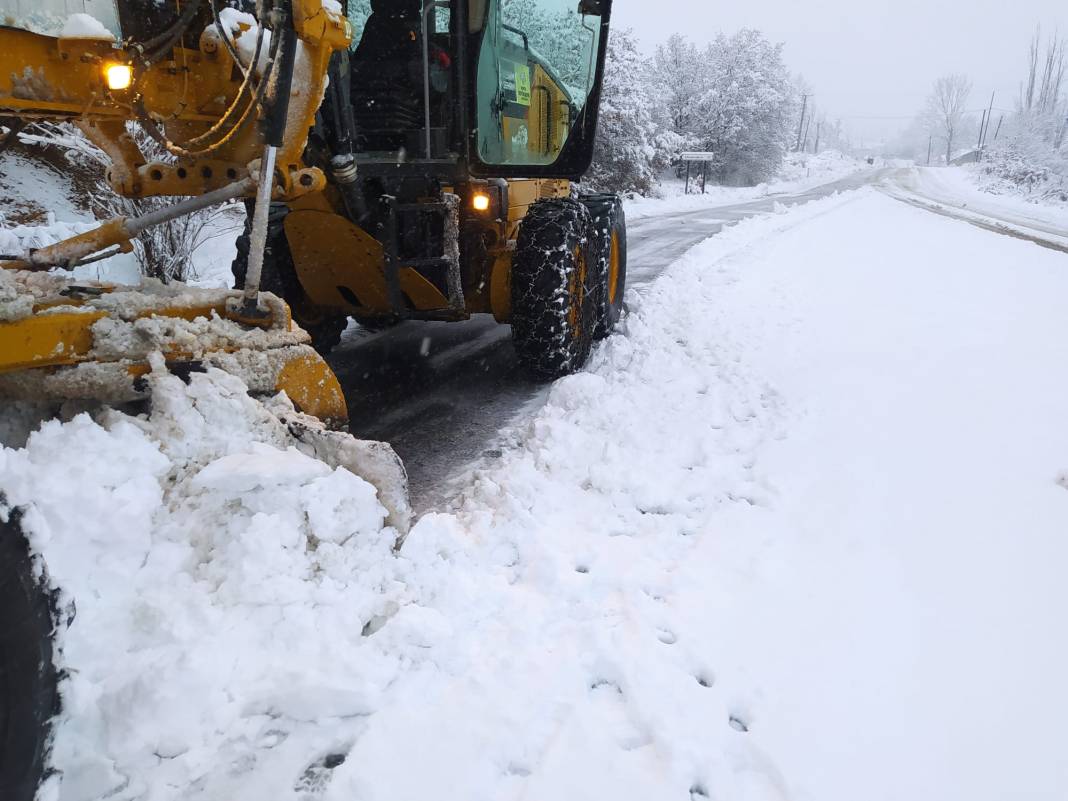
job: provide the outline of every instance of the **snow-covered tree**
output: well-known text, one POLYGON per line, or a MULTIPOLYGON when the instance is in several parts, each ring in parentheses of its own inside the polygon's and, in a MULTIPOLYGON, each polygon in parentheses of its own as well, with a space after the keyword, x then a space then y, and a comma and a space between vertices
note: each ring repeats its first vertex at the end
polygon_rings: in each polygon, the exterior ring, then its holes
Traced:
POLYGON ((631 30, 613 30, 608 43, 605 76, 602 92, 598 133, 594 154, 594 162, 583 183, 596 190, 648 194, 655 186, 658 173, 665 169, 682 145, 682 137, 674 131, 664 129, 654 118, 654 102, 649 84, 642 80, 643 64, 634 35, 631 30))
POLYGON ((706 76, 701 97, 697 100, 695 131, 703 148, 715 153, 711 176, 721 184, 752 185, 771 178, 780 166, 789 146, 796 118, 797 99, 789 75, 782 58, 782 44, 770 44, 758 30, 744 29, 731 36, 720 34, 704 53, 706 76))
POLYGON ((965 108, 972 89, 971 81, 965 76, 960 74, 951 74, 942 77, 937 80, 927 101, 926 113, 933 129, 941 139, 945 147, 946 165, 953 160, 953 146, 960 141, 961 130, 965 115, 965 108))
POLYGON ((648 66, 648 79, 656 101, 655 108, 660 123, 682 137, 689 137, 694 133, 698 101, 705 78, 700 53, 696 45, 679 34, 674 34, 665 42, 657 46, 655 53, 648 66))

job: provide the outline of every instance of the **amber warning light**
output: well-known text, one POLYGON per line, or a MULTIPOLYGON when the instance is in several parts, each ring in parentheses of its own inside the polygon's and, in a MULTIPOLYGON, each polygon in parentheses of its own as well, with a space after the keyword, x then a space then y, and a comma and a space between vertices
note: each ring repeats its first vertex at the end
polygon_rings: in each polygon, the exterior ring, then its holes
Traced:
POLYGON ((105 66, 105 75, 108 88, 112 90, 124 90, 129 88, 132 82, 132 68, 130 65, 113 63, 105 66))
POLYGON ((478 192, 472 196, 472 205, 475 210, 481 212, 487 211, 490 206, 490 198, 486 193, 478 192))

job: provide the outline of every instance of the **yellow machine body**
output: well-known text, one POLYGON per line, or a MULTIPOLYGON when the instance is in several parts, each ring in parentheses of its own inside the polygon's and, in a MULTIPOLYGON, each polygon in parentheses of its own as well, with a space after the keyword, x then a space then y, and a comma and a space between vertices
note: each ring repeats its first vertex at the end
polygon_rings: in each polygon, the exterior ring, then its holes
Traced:
MULTIPOLYGON (((288 204, 291 210, 284 220, 285 232, 304 294, 303 299, 291 301, 306 315, 316 312, 371 317, 389 314, 391 310, 384 271, 383 247, 379 242, 345 217, 339 201, 328 192, 310 193, 288 204), (359 298, 359 305, 350 301, 359 298)), ((506 181, 508 202, 506 214, 486 222, 496 230, 496 244, 488 248, 484 262, 477 269, 488 277, 479 291, 465 293, 465 309, 457 317, 480 313, 492 313, 499 322, 507 322, 510 316, 510 282, 511 262, 519 226, 531 204, 543 198, 567 197, 572 189, 569 181, 557 179, 523 179, 506 181)), ((399 277, 402 290, 411 309, 423 312, 448 310, 448 299, 436 286, 413 269, 401 268, 399 277)))

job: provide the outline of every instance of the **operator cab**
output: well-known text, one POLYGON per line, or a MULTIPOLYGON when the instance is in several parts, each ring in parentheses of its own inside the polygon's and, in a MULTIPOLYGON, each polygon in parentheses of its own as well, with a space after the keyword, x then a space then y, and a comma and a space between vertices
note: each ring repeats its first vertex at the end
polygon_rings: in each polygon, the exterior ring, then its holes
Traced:
POLYGON ((548 178, 576 175, 584 171, 592 145, 596 100, 600 87, 608 3, 590 0, 349 0, 347 15, 353 27, 353 46, 339 69, 347 80, 351 151, 360 162, 469 161, 475 174, 515 174, 517 166, 539 168, 548 178), (561 170, 552 170, 570 142, 574 152, 561 170))

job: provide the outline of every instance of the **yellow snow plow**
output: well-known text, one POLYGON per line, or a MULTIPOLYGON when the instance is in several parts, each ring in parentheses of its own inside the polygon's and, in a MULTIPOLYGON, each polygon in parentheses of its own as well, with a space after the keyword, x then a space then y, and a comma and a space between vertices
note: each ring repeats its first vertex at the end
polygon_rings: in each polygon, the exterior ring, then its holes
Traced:
POLYGON ((308 137, 326 89, 331 58, 351 43, 351 26, 333 0, 268 0, 237 10, 214 0, 157 3, 126 0, 93 4, 96 17, 81 13, 84 4, 58 0, 29 5, 18 0, 0 0, 4 13, 0 36, 0 114, 7 129, 0 150, 35 122, 71 124, 108 158, 106 181, 123 198, 174 197, 146 212, 113 218, 88 231, 45 246, 0 254, 0 401, 131 403, 151 398, 150 373, 166 370, 180 376, 217 367, 242 379, 253 395, 287 394, 295 412, 284 420, 295 445, 336 467, 343 466, 375 485, 392 525, 403 535, 408 527, 407 481, 403 465, 387 444, 354 439, 343 432, 349 421, 341 385, 279 294, 260 290, 270 204, 291 202, 327 187, 323 170, 304 161, 308 137), (148 279, 134 286, 75 278, 73 270, 131 250, 141 233, 198 211, 232 201, 244 201, 250 217, 244 250, 244 278, 240 290, 205 289, 148 279))

